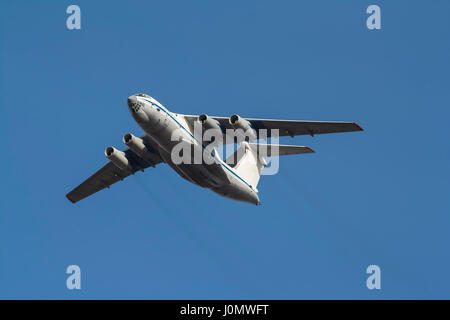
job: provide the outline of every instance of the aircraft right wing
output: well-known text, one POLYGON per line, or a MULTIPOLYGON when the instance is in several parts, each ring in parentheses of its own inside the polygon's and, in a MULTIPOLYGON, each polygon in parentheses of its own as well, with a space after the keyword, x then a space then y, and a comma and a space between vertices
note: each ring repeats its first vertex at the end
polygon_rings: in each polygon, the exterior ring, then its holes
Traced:
MULTIPOLYGON (((268 138, 269 136, 270 138, 271 130, 275 129, 279 129, 279 136, 286 136, 309 135, 313 136, 317 134, 335 133, 344 132, 361 131, 363 130, 357 123, 353 122, 325 121, 315 121, 293 120, 264 119, 252 118, 242 118, 251 124, 252 128, 258 132, 259 129, 267 129, 268 138)), ((216 120, 223 129, 233 129, 233 126, 229 122, 230 117, 222 117, 212 116, 209 118, 216 120)), ((198 121, 199 116, 191 115, 183 115, 192 126, 194 121, 198 121)))
MULTIPOLYGON (((151 166, 153 167, 157 164, 163 162, 158 152, 152 148, 151 150, 153 154, 151 159, 143 159, 129 149, 124 150, 126 157, 129 159, 132 165, 132 171, 126 171, 119 168, 110 162, 105 165, 82 183, 67 194, 66 196, 73 204, 105 188, 109 188, 113 184, 140 170, 143 170, 151 166)), ((145 141, 145 134, 141 138, 145 141)))

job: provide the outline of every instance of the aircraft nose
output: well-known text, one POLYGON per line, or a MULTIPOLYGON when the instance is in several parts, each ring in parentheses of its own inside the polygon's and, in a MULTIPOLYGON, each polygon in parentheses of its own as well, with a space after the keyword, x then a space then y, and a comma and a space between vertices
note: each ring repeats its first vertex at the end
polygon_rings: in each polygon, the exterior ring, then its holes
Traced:
POLYGON ((145 109, 145 105, 139 101, 135 95, 133 95, 128 97, 127 101, 129 110, 135 120, 139 123, 145 123, 149 121, 149 118, 145 109))
POLYGON ((129 96, 127 100, 128 106, 130 106, 130 107, 135 104, 136 104, 137 100, 137 98, 133 95, 131 96, 129 96))

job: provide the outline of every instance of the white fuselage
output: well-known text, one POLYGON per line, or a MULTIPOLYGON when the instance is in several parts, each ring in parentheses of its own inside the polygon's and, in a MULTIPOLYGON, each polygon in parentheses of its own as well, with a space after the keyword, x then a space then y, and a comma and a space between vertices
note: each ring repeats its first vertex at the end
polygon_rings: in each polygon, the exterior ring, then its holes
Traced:
POLYGON ((255 204, 259 204, 259 200, 256 188, 253 187, 240 176, 236 172, 233 168, 228 165, 218 156, 217 152, 213 152, 211 155, 216 161, 212 164, 206 164, 203 160, 200 164, 190 163, 175 164, 172 160, 172 150, 181 140, 195 148, 203 150, 204 146, 193 134, 193 128, 185 121, 184 117, 178 115, 171 112, 152 97, 132 96, 128 98, 128 107, 133 117, 141 128, 144 130, 158 150, 163 160, 185 179, 202 187, 208 188, 219 195, 236 200, 247 202, 255 204), (176 130, 177 135, 177 139, 173 139, 173 135, 176 130))

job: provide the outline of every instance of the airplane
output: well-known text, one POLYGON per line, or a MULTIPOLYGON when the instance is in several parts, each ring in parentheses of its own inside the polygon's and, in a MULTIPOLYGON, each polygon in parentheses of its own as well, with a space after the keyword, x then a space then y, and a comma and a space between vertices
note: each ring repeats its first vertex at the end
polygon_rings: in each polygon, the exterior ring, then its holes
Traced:
MULTIPOLYGON (((220 117, 203 114, 198 116, 179 114, 170 111, 155 99, 145 93, 128 96, 127 103, 129 111, 136 122, 145 132, 140 138, 128 132, 123 137, 123 141, 127 147, 123 152, 111 146, 106 148, 105 154, 109 162, 66 195, 70 202, 75 203, 137 172, 165 162, 184 179, 203 188, 207 188, 223 197, 256 205, 260 204, 257 187, 262 169, 267 166, 266 158, 273 156, 314 153, 311 148, 302 146, 263 144, 254 141, 274 136, 284 136, 311 135, 330 133, 360 131, 364 130, 355 122, 303 121, 243 118, 235 114, 230 117, 220 117), (197 127, 212 131, 225 139, 232 132, 240 131, 239 139, 233 138, 232 143, 238 140, 239 149, 224 161, 214 149, 224 141, 216 141, 212 147, 205 146, 205 142, 198 138, 197 127), (187 161, 181 162, 174 158, 173 150, 181 146, 201 151, 208 156, 210 161, 191 162, 187 161), (268 132, 266 137, 259 133, 264 131, 268 132), (176 131, 177 139, 173 138, 176 131)), ((192 159, 192 154, 186 153, 187 157, 183 158, 192 159)), ((178 154, 183 157, 185 148, 178 154)))

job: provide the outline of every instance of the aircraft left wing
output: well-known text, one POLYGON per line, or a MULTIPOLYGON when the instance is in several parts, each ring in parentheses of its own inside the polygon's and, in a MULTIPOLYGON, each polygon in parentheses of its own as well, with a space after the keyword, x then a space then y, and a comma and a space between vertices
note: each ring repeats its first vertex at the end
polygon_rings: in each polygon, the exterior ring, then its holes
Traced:
POLYGON ((152 167, 159 163, 163 162, 158 154, 153 150, 154 154, 152 158, 154 160, 145 160, 141 158, 129 149, 124 151, 132 166, 132 171, 126 171, 119 168, 110 162, 105 165, 82 183, 67 194, 66 196, 73 204, 105 188, 109 188, 113 184, 140 170, 143 170, 148 167, 152 166, 152 167))

